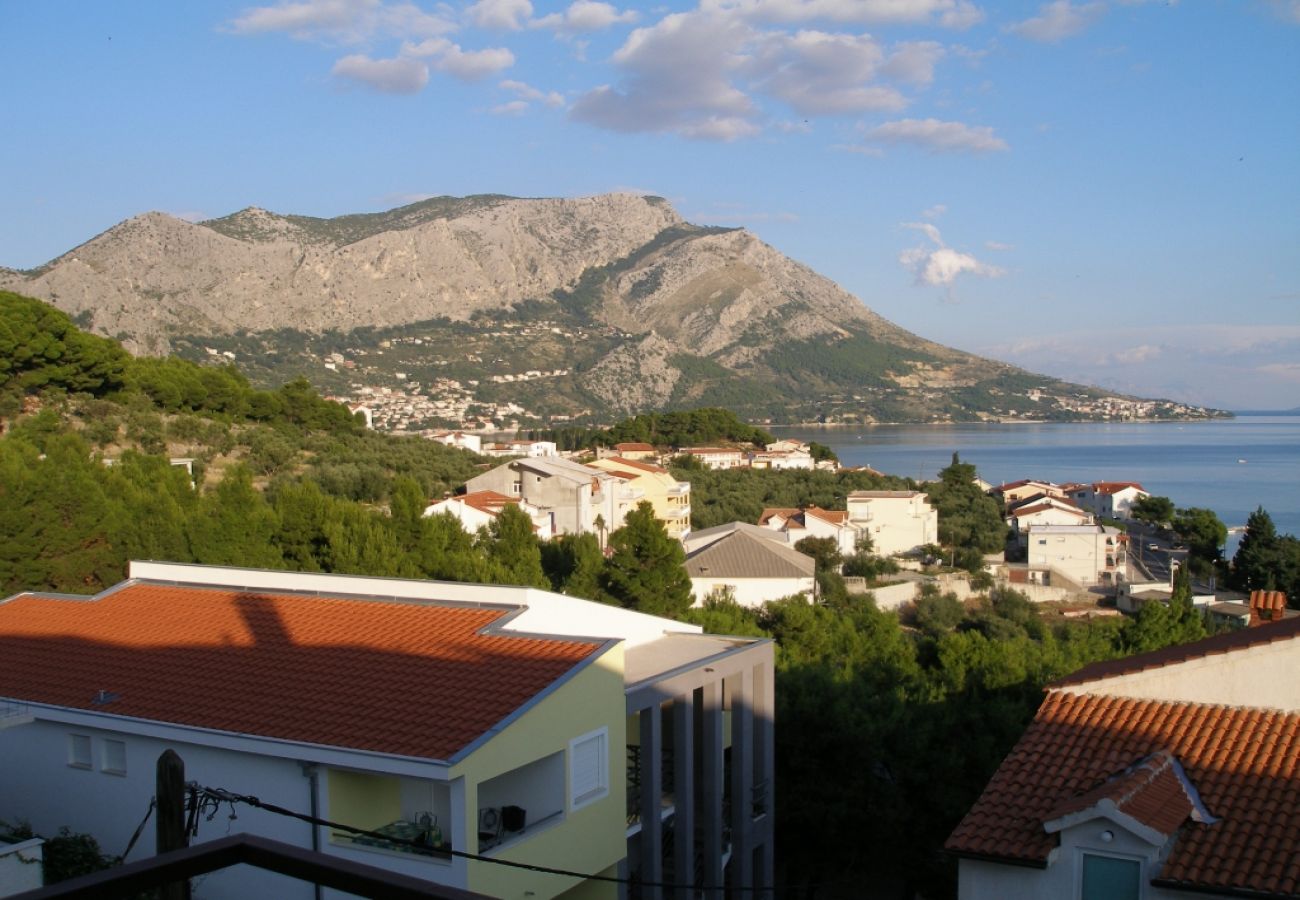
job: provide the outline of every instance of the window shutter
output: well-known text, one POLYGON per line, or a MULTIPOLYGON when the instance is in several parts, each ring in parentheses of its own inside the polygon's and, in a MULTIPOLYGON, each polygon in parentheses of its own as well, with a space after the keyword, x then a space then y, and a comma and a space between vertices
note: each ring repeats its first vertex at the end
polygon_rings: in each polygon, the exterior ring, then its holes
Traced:
POLYGON ((607 732, 603 730, 575 739, 570 745, 570 785, 571 805, 576 807, 601 797, 608 790, 607 756, 607 732))

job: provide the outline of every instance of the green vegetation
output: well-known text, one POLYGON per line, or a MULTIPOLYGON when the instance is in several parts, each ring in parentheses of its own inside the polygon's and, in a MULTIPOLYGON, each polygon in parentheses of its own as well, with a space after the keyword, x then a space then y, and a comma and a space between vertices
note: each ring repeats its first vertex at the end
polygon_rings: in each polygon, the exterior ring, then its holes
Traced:
POLYGON ((625 442, 640 442, 669 447, 703 446, 720 443, 764 445, 775 440, 770 433, 746 423, 729 410, 718 408, 701 408, 687 411, 643 414, 626 419, 607 428, 592 428, 580 427, 525 431, 524 436, 531 440, 552 440, 560 449, 573 450, 606 447, 625 442))
POLYGON ((974 571, 982 567, 982 554, 1000 552, 1005 545, 1007 529, 996 501, 983 492, 975 481, 977 469, 973 465, 961 463, 958 454, 954 452, 951 464, 939 473, 939 480, 925 485, 925 490, 938 513, 940 542, 951 551, 959 567, 974 571))
POLYGON ((698 530, 735 521, 756 522, 765 508, 802 508, 815 505, 824 509, 845 509, 848 492, 856 490, 914 489, 915 484, 909 479, 853 471, 833 472, 821 470, 760 470, 741 468, 727 470, 689 469, 674 465, 672 470, 675 477, 692 484, 692 527, 698 530))
POLYGON ((1300 608, 1300 539, 1289 534, 1279 535, 1273 522, 1267 511, 1260 507, 1247 519, 1246 531, 1232 560, 1229 583, 1235 589, 1243 591, 1262 590, 1280 590, 1286 593, 1291 607, 1300 608))

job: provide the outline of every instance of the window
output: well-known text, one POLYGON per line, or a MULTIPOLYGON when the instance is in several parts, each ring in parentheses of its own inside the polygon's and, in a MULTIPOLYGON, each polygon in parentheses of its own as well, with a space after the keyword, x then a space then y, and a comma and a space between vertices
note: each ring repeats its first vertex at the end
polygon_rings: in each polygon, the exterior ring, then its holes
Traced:
POLYGON ((123 775, 127 773, 126 749, 124 741, 105 739, 102 745, 101 771, 111 774, 123 775))
POLYGON ((68 765, 74 767, 88 769, 92 768, 92 749, 90 736, 79 734, 69 734, 69 746, 68 765))
POLYGON ((570 808, 575 810, 604 797, 608 793, 609 783, 607 729, 603 727, 573 740, 569 744, 570 768, 570 808))
POLYGON ((1082 859, 1082 883, 1081 900, 1139 900, 1141 893, 1140 886, 1141 864, 1136 860, 1084 853, 1082 859))

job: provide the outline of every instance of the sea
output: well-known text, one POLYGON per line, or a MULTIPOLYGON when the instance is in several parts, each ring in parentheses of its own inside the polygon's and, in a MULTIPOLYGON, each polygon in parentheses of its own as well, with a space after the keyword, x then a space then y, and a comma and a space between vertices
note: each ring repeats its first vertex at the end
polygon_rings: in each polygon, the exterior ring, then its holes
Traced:
MULTIPOLYGON (((773 435, 823 443, 835 451, 843 466, 869 466, 884 473, 924 480, 932 479, 959 454, 961 461, 976 465, 979 476, 995 485, 1026 478, 1056 482, 1135 481, 1154 495, 1169 497, 1177 507, 1211 508, 1230 529, 1244 526, 1250 513, 1260 506, 1267 510, 1279 532, 1300 536, 1300 415, 1239 415, 1234 418, 1192 422, 1059 423, 835 426, 771 428, 773 435)), ((1226 552, 1231 557, 1240 534, 1230 535, 1226 552)))

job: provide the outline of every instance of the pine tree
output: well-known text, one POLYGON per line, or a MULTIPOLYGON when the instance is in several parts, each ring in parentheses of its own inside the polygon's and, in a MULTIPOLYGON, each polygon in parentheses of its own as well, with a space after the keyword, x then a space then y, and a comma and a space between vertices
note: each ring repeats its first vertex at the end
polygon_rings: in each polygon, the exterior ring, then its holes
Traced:
POLYGON ((1271 590, 1279 588, 1282 563, 1282 544, 1271 518, 1262 506, 1249 515, 1245 533, 1233 558, 1230 579, 1231 586, 1239 590, 1271 590))
POLYGON ((685 569, 685 554, 681 544, 669 537, 662 524, 655 518, 652 506, 643 500, 635 510, 628 513, 623 526, 611 534, 609 544, 613 551, 607 563, 602 587, 622 606, 655 615, 678 616, 690 608, 692 601, 691 583, 685 569))

